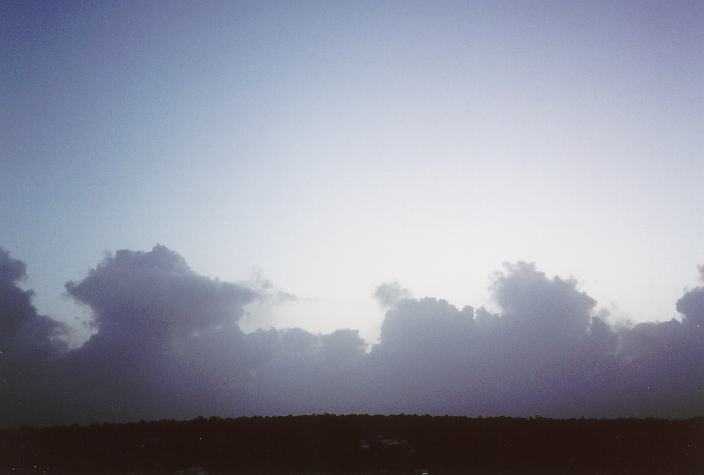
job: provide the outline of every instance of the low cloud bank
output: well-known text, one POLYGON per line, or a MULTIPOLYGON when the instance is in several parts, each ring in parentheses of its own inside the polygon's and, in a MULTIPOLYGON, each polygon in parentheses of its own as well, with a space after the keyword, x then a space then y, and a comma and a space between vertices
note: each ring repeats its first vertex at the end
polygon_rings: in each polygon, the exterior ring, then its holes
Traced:
MULTIPOLYGON (((148 252, 123 250, 105 258, 80 281, 66 283, 67 294, 91 309, 96 333, 80 348, 70 349, 63 343, 64 325, 38 313, 31 303, 32 293, 17 286, 25 275, 25 265, 0 248, 0 425, 75 423, 145 419, 328 412, 412 413, 531 416, 636 416, 685 417, 704 414, 704 286, 687 291, 675 305, 682 319, 624 327, 610 325, 595 311, 596 301, 577 289, 576 280, 547 276, 528 263, 510 264, 496 276, 492 289, 499 313, 471 307, 458 308, 439 298, 414 298, 397 283, 381 284, 374 295, 387 310, 380 339, 368 354, 356 330, 344 329, 320 336, 298 328, 243 333, 237 325, 246 305, 256 300, 272 301, 272 283, 259 281, 249 285, 224 282, 197 274, 179 254, 159 245, 148 252)), ((277 291, 277 302, 295 298, 277 291)))

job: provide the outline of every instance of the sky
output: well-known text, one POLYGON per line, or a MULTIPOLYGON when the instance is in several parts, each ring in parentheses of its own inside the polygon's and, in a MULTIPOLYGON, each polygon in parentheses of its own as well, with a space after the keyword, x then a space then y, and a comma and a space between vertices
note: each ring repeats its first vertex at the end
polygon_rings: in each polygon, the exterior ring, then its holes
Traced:
POLYGON ((300 325, 317 331, 352 325, 374 340, 382 315, 370 295, 377 284, 396 279, 419 296, 440 294, 456 304, 488 304, 487 283, 504 262, 527 259, 556 274, 574 276, 612 312, 637 321, 676 317, 673 304, 683 287, 696 283, 696 264, 704 262, 701 182, 704 177, 704 7, 698 2, 255 2, 3 2, 0 12, 3 183, 0 193, 2 245, 27 262, 38 308, 67 321, 86 316, 62 294, 64 281, 79 278, 105 253, 125 248, 147 250, 159 242, 179 251, 202 273, 237 281, 258 273, 306 301, 259 316, 262 325, 300 325))
POLYGON ((684 319, 674 305, 683 294, 701 284, 696 266, 703 263, 704 95, 704 3, 696 1, 488 2, 64 2, 4 1, 0 6, 0 165, 0 246, 27 266, 26 279, 10 282, 32 292, 37 313, 67 324, 62 336, 75 348, 100 329, 90 300, 73 296, 65 283, 83 281, 103 258, 124 249, 149 253, 158 243, 182 256, 196 273, 268 295, 248 300, 237 323, 246 334, 261 328, 299 328, 315 334, 356 328, 368 351, 379 341, 388 310, 374 295, 379 285, 399 282, 405 297, 446 299, 453 306, 505 312, 495 295, 496 276, 505 263, 532 262, 546 275, 577 279, 576 288, 595 300, 594 312, 613 325, 684 319))

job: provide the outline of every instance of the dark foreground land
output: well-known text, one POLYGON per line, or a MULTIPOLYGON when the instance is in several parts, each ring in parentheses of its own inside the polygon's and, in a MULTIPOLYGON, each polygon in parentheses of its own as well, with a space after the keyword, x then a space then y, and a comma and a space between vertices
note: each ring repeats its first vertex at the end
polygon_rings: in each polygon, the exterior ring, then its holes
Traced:
POLYGON ((25 428, 0 431, 0 472, 121 472, 217 473, 231 471, 246 473, 420 473, 427 469, 431 474, 472 472, 491 473, 559 473, 564 472, 597 473, 704 473, 704 418, 674 421, 650 419, 626 419, 604 420, 583 419, 430 417, 426 416, 317 415, 307 416, 197 419, 183 422, 167 421, 42 428, 25 428))

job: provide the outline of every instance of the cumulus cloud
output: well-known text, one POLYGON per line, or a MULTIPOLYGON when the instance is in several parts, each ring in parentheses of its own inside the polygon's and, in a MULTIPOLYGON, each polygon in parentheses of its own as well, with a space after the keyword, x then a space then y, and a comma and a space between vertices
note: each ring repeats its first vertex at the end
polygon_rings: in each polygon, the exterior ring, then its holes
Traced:
POLYGON ((683 319, 614 327, 596 310, 596 301, 578 288, 577 280, 546 276, 532 264, 521 262, 508 265, 496 275, 491 289, 498 312, 467 306, 461 309, 440 298, 415 298, 396 282, 379 285, 374 295, 386 309, 380 340, 369 351, 356 330, 344 329, 320 336, 298 328, 241 331, 238 324, 249 302, 276 301, 277 288, 264 278, 240 285, 209 278, 192 270, 180 255, 161 245, 147 252, 123 250, 106 257, 80 281, 66 283, 67 293, 91 310, 96 333, 80 348, 70 349, 61 343, 62 325, 37 313, 31 303, 32 293, 17 286, 25 274, 24 264, 0 250, 0 406, 3 424, 35 423, 39 424, 226 415, 328 412, 411 412, 472 415, 637 416, 683 417, 704 414, 704 287, 688 290, 675 305, 683 319))
POLYGON ((70 282, 66 284, 67 293, 81 303, 90 306, 100 336, 110 332, 112 338, 123 336, 132 340, 135 336, 160 339, 187 334, 210 327, 232 323, 243 315, 243 306, 255 299, 258 292, 242 286, 204 277, 192 271, 183 258, 164 246, 157 245, 149 252, 119 251, 113 256, 108 256, 80 282, 70 282))
POLYGON ((386 308, 395 306, 400 301, 411 297, 411 293, 408 289, 402 288, 398 282, 394 281, 380 284, 375 290, 373 295, 382 307, 386 308))
MULTIPOLYGON (((118 418, 143 417, 174 417, 183 411, 194 415, 211 407, 224 409, 227 398, 225 392, 233 390, 232 382, 241 376, 244 370, 240 363, 244 336, 236 324, 244 313, 244 306, 260 296, 257 292, 248 287, 202 276, 193 271, 181 256, 163 246, 157 245, 150 252, 119 251, 103 260, 81 281, 67 283, 66 290, 77 301, 90 307, 97 331, 83 347, 71 352, 65 366, 82 387, 81 403, 65 409, 78 417, 90 407, 96 415, 104 411, 118 418)), ((67 399, 77 400, 69 394, 77 385, 67 388, 67 399)))
POLYGON ((0 421, 9 424, 23 421, 22 416, 43 407, 50 397, 47 393, 50 387, 43 383, 51 380, 54 376, 52 365, 55 360, 61 357, 66 348, 58 337, 67 330, 63 325, 37 312, 31 301, 33 293, 22 289, 17 284, 26 277, 25 263, 11 257, 8 251, 0 248, 0 421))
POLYGON ((60 324, 43 315, 38 314, 31 302, 33 295, 32 290, 24 291, 17 284, 26 278, 26 267, 24 263, 11 257, 8 252, 0 247, 0 351, 6 354, 12 351, 31 346, 38 350, 47 350, 57 344, 54 338, 65 329, 60 324))
POLYGON ((677 303, 676 306, 677 310, 684 316, 684 323, 688 325, 700 327, 704 326, 704 287, 700 287, 686 293, 677 303))

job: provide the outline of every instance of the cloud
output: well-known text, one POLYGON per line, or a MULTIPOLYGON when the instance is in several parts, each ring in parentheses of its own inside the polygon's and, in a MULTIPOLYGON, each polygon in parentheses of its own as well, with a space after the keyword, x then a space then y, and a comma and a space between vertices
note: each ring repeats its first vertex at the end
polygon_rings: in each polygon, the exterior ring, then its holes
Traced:
POLYGON ((570 399, 575 384, 589 375, 601 354, 609 344, 605 324, 599 319, 593 336, 590 331, 594 301, 576 289, 574 280, 549 279, 532 265, 520 262, 506 267, 505 272, 497 274, 492 287, 494 299, 501 309, 500 314, 492 314, 482 307, 475 312, 470 306, 459 310, 445 301, 429 298, 404 300, 388 312, 382 326, 381 342, 372 350, 372 356, 379 360, 380 375, 376 378, 387 386, 382 392, 389 394, 406 394, 413 411, 460 414, 542 414, 565 415, 570 409, 579 412, 570 399), (598 337, 600 348, 594 341, 598 337))
POLYGON ((677 303, 676 307, 678 311, 685 316, 684 323, 691 326, 704 327, 704 287, 700 287, 686 293, 677 303))
POLYGON ((395 282, 382 283, 376 288, 373 295, 382 307, 386 308, 395 306, 400 301, 411 297, 411 293, 408 289, 402 288, 398 282, 394 281, 395 282))
POLYGON ((5 355, 11 348, 15 350, 26 346, 41 347, 54 347, 53 338, 64 330, 62 325, 42 315, 38 314, 31 302, 34 292, 22 290, 17 284, 26 278, 26 267, 23 262, 11 258, 8 251, 0 248, 0 349, 5 355))
POLYGON ((258 300, 271 305, 277 305, 300 300, 296 295, 276 287, 272 281, 264 276, 260 271, 256 271, 252 275, 249 281, 243 284, 253 289, 257 293, 258 300))
POLYGON ((1 419, 5 425, 64 423, 226 415, 328 412, 411 412, 472 415, 631 416, 685 417, 704 414, 704 287, 688 290, 675 305, 683 319, 613 327, 575 280, 547 276, 530 263, 509 264, 496 274, 491 289, 497 312, 467 306, 461 309, 438 297, 414 298, 396 282, 379 285, 374 295, 386 309, 380 340, 369 351, 356 330, 344 329, 327 334, 314 334, 299 328, 259 330, 246 334, 237 326, 248 304, 255 302, 281 303, 278 287, 261 277, 237 285, 197 274, 176 252, 159 245, 146 252, 123 250, 104 258, 81 281, 66 283, 67 293, 91 310, 96 333, 80 348, 70 349, 61 342, 62 325, 38 313, 31 303, 32 293, 17 286, 25 274, 25 264, 0 250, 0 323, 1 419))
POLYGON ((558 277, 549 280, 544 273, 538 271, 532 263, 519 262, 515 264, 505 264, 506 273, 499 273, 493 285, 493 296, 501 308, 504 316, 516 324, 540 331, 561 332, 563 337, 584 333, 589 325, 595 302, 592 298, 576 289, 576 281, 572 279, 564 280, 558 277))
POLYGON ((31 301, 33 292, 22 290, 17 284, 26 277, 25 263, 11 257, 8 251, 0 248, 0 420, 7 424, 21 422, 26 414, 44 406, 43 401, 49 400, 48 389, 44 382, 53 379, 52 364, 66 351, 66 347, 59 338, 66 330, 63 325, 37 312, 31 301))
POLYGON ((80 303, 87 305, 93 310, 93 318, 100 334, 110 333, 113 338, 120 336, 131 339, 138 335, 142 337, 164 338, 188 334, 210 327, 231 323, 242 317, 244 305, 254 300, 259 294, 254 290, 238 285, 204 277, 192 271, 183 258, 164 246, 158 245, 148 252, 119 251, 113 256, 108 256, 80 282, 70 282, 66 284, 67 293, 80 303))
POLYGON ((235 410, 239 407, 227 403, 234 390, 232 385, 246 370, 241 366, 244 336, 236 323, 244 315, 244 306, 261 296, 249 287, 205 277, 194 272, 180 255, 158 244, 150 252, 119 251, 100 262, 82 281, 66 283, 67 293, 80 303, 90 306, 97 331, 84 346, 71 352, 65 366, 67 373, 66 380, 75 379, 74 383, 65 388, 66 400, 77 401, 71 394, 77 386, 82 388, 81 403, 69 405, 64 411, 79 419, 91 409, 94 418, 104 413, 118 419, 126 419, 138 415, 143 418, 174 417, 184 413, 191 415, 214 408, 235 410))
POLYGON ((596 301, 579 289, 575 279, 549 278, 532 264, 519 262, 505 266, 504 272, 496 274, 492 287, 493 299, 500 309, 495 315, 482 307, 475 311, 468 307, 460 311, 446 301, 430 298, 402 300, 385 315, 380 342, 371 351, 369 369, 378 398, 372 406, 382 407, 389 412, 425 412, 454 414, 580 416, 640 416, 685 417, 704 413, 704 334, 696 326, 704 311, 704 288, 688 291, 676 305, 684 317, 682 321, 656 322, 616 328, 606 323, 603 312, 595 313, 596 301))
POLYGON ((321 412, 358 412, 368 390, 365 375, 366 354, 363 341, 356 330, 340 330, 324 335, 315 335, 298 328, 281 330, 271 329, 266 331, 260 330, 248 335, 249 340, 258 342, 255 346, 259 356, 258 364, 253 365, 248 390, 255 396, 248 410, 253 414, 299 414, 321 412))

